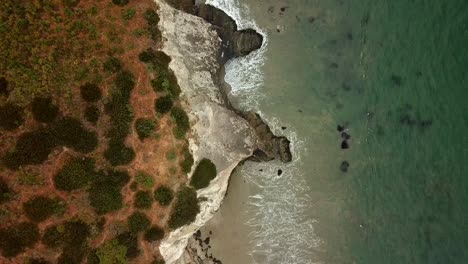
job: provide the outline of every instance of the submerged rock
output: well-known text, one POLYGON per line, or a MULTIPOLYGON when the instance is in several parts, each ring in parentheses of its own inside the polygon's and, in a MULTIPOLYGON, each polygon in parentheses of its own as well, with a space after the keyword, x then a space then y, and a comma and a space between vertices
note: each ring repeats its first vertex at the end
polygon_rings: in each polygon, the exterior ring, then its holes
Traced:
POLYGON ((340 166, 340 170, 343 172, 347 172, 349 168, 350 165, 348 161, 343 161, 340 166))

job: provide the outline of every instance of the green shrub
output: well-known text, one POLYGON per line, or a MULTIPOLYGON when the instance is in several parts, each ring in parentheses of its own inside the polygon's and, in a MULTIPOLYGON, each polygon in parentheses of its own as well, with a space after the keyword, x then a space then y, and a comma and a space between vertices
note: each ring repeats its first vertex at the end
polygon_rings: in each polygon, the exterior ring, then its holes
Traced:
POLYGON ((153 61, 154 59, 155 61, 156 56, 155 51, 151 48, 149 48, 143 51, 139 54, 139 59, 141 62, 148 63, 153 61))
POLYGON ((142 140, 151 136, 153 133, 156 127, 156 123, 154 120, 146 118, 138 118, 135 123, 135 128, 136 130, 140 140, 142 140))
POLYGON ((90 226, 83 222, 79 221, 69 221, 62 225, 57 227, 58 230, 61 235, 58 239, 60 241, 59 243, 62 248, 62 253, 58 259, 58 264, 81 263, 85 257, 88 251, 88 247, 87 242, 91 232, 90 226))
POLYGON ((216 168, 216 166, 208 159, 202 159, 195 170, 194 174, 192 176, 190 183, 196 190, 204 188, 208 186, 211 180, 215 178, 217 173, 216 168))
POLYGON ((89 194, 90 203, 99 215, 102 215, 111 212, 120 210, 123 206, 123 199, 119 189, 113 188, 104 188, 92 187, 90 190, 90 196, 89 194))
POLYGON ((171 109, 173 105, 173 102, 171 96, 164 96, 157 99, 156 98, 155 106, 156 112, 163 114, 168 113, 171 109))
POLYGON ((57 174, 54 178, 54 184, 57 189, 65 191, 71 191, 75 190, 80 189, 88 185, 92 181, 95 176, 95 165, 94 160, 88 158, 80 159, 82 158, 77 158, 72 160, 63 167, 57 174))
POLYGON ((127 258, 126 260, 127 249, 126 247, 122 245, 116 240, 112 240, 107 242, 102 246, 98 249, 96 253, 99 259, 99 263, 104 264, 124 264, 128 263, 127 258))
POLYGON ((113 3, 120 6, 124 6, 128 4, 129 2, 129 0, 112 0, 113 3))
POLYGON ((80 0, 62 0, 63 4, 68 7, 72 7, 71 8, 75 7, 79 4, 80 0))
POLYGON ((91 105, 86 108, 84 116, 87 121, 93 124, 96 124, 99 119, 100 115, 100 111, 99 108, 93 105, 91 105))
POLYGON ((169 161, 174 161, 177 157, 177 155, 175 151, 171 150, 167 152, 166 155, 166 159, 169 161))
POLYGON ((144 172, 140 171, 135 175, 135 181, 139 184, 145 188, 150 189, 154 186, 154 180, 152 176, 144 172))
POLYGON ((27 216, 31 221, 36 222, 41 222, 47 219, 54 214, 59 212, 63 210, 64 205, 62 200, 56 199, 52 199, 45 196, 36 196, 23 204, 23 208, 27 216))
POLYGON ((134 206, 139 209, 150 209, 152 205, 153 201, 153 200, 149 191, 138 191, 135 196, 135 199, 134 206))
POLYGON ((20 107, 10 103, 8 103, 0 107, 0 128, 5 130, 10 131, 14 130, 20 126, 24 123, 24 112, 23 108, 20 107))
POLYGON ((193 165, 194 161, 193 157, 188 148, 189 147, 185 147, 184 154, 184 158, 181 162, 180 165, 184 173, 188 173, 190 172, 193 165))
POLYGON ((126 185, 129 181, 130 177, 126 171, 99 171, 96 175, 91 188, 90 187, 89 194, 90 204, 95 210, 100 215, 119 210, 123 207, 123 198, 121 192, 121 188, 126 185))
POLYGON ((0 247, 3 256, 7 258, 14 257, 23 252, 28 248, 33 247, 35 243, 39 240, 40 236, 38 227, 35 224, 24 222, 4 229, 0 229, 0 247))
POLYGON ((147 9, 144 14, 144 17, 147 21, 148 25, 153 26, 157 26, 158 22, 159 24, 160 19, 157 13, 152 9, 147 9))
POLYGON ((103 67, 106 72, 113 73, 119 72, 122 68, 122 63, 119 59, 114 57, 110 57, 104 62, 103 67))
POLYGON ((128 259, 132 259, 136 257, 137 257, 140 252, 139 248, 138 247, 138 241, 137 234, 130 232, 126 232, 121 234, 116 237, 119 243, 127 248, 127 252, 126 256, 128 259))
POLYGON ((55 147, 55 143, 52 136, 50 132, 44 129, 40 129, 35 131, 27 132, 19 136, 15 146, 14 150, 6 154, 3 158, 3 163, 7 168, 12 169, 16 169, 21 166, 26 165, 32 165, 41 164, 46 161, 53 148, 55 147))
POLYGON ((122 142, 111 140, 108 148, 104 153, 104 157, 109 161, 112 166, 125 165, 130 163, 134 159, 136 154, 132 148, 128 147, 122 142))
POLYGON ((130 177, 127 171, 117 170, 112 170, 108 171, 100 171, 97 173, 93 183, 94 186, 99 186, 105 188, 111 188, 109 187, 116 188, 121 188, 125 186, 130 180, 130 177))
POLYGON ((36 121, 40 122, 49 123, 51 122, 57 117, 58 113, 58 107, 52 103, 52 99, 50 97, 46 98, 40 98, 40 97, 34 99, 31 105, 32 107, 32 111, 33 117, 36 121))
POLYGON ((131 123, 133 119, 133 113, 131 107, 128 102, 131 92, 135 85, 134 77, 129 71, 121 71, 116 75, 115 84, 116 90, 112 94, 112 98, 110 103, 106 105, 106 111, 110 116, 111 124, 111 128, 109 132, 109 145, 107 150, 105 151, 104 156, 113 166, 129 164, 134 159, 135 155, 133 150, 125 145, 125 140, 129 133, 130 133, 131 123))
POLYGON ((168 206, 172 201, 174 197, 174 192, 169 188, 165 186, 160 186, 155 190, 154 195, 155 200, 159 202, 161 206, 168 206))
POLYGON ((201 211, 198 203, 197 196, 195 189, 185 186, 179 189, 176 196, 176 201, 171 213, 170 218, 168 224, 171 229, 175 229, 193 222, 195 219, 197 214, 201 211))
POLYGON ((136 10, 134 8, 130 8, 122 12, 122 15, 123 19, 128 21, 134 18, 136 14, 136 10))
POLYGON ((144 213, 140 212, 134 212, 133 214, 129 216, 128 221, 129 230, 134 233, 138 233, 146 230, 150 227, 151 223, 147 216, 144 213))
POLYGON ((171 116, 175 119, 178 129, 185 135, 188 130, 190 129, 190 125, 188 116, 185 111, 181 108, 176 106, 177 107, 173 107, 171 111, 171 116))
POLYGON ((3 178, 0 178, 0 204, 1 204, 10 200, 13 194, 13 192, 6 182, 3 178))
POLYGON ((49 264, 51 263, 41 258, 35 258, 27 260, 25 264, 49 264))
POLYGON ((144 239, 149 242, 160 240, 163 238, 164 238, 164 230, 157 226, 152 226, 151 228, 146 231, 144 235, 144 239))
POLYGON ((53 123, 48 127, 25 133, 19 136, 19 137, 14 150, 6 154, 3 158, 3 162, 5 166, 11 169, 16 169, 23 165, 33 165, 40 164, 47 160, 48 156, 56 146, 66 146, 83 153, 88 153, 92 151, 96 148, 98 143, 97 134, 94 132, 87 131, 77 119, 66 117, 53 123))
POLYGON ((135 85, 135 79, 132 73, 128 71, 120 71, 117 75, 115 81, 115 85, 117 89, 117 90, 122 96, 124 98, 128 101, 129 97, 130 99, 130 94, 133 89, 135 85))
POLYGON ((86 129, 79 120, 70 117, 66 117, 53 123, 50 128, 50 133, 52 133, 55 145, 61 145, 69 147, 79 152, 83 153, 87 153, 91 152, 97 148, 98 142, 97 133, 86 130, 86 129))
POLYGON ((95 84, 90 83, 86 83, 80 87, 80 91, 82 99, 87 102, 95 102, 99 101, 102 97, 102 93, 99 87, 95 84))
POLYGON ((0 77, 0 95, 8 96, 9 95, 8 82, 5 77, 0 77))
POLYGON ((50 226, 48 227, 47 227, 42 238, 42 243, 51 248, 56 248, 62 245, 63 227, 55 226, 50 226))

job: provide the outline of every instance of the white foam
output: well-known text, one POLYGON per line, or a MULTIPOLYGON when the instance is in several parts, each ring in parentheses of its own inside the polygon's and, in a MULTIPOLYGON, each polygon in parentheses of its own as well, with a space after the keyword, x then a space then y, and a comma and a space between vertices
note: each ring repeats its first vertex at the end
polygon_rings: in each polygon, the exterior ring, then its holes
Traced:
POLYGON ((231 85, 232 89, 231 93, 234 95, 248 91, 253 91, 258 89, 263 83, 263 73, 261 69, 265 62, 265 52, 267 51, 268 43, 268 37, 265 30, 259 27, 250 16, 248 6, 240 4, 238 0, 208 0, 205 2, 222 10, 236 21, 239 30, 251 28, 262 34, 264 38, 264 42, 261 48, 244 57, 237 58, 226 63, 226 72, 225 81, 231 85))
POLYGON ((251 232, 249 236, 255 246, 251 253, 252 263, 265 264, 308 264, 315 263, 313 254, 323 243, 315 233, 313 225, 317 220, 306 217, 312 208, 312 204, 308 195, 309 189, 303 173, 300 169, 302 165, 301 154, 307 151, 305 142, 299 139, 292 125, 262 113, 258 109, 258 99, 264 96, 259 91, 264 79, 262 68, 265 62, 265 53, 268 47, 268 37, 265 31, 259 27, 250 16, 248 7, 242 4, 237 0, 209 0, 205 2, 223 10, 237 22, 239 29, 253 28, 264 36, 265 42, 261 48, 245 57, 235 59, 227 63, 225 81, 231 85, 233 95, 242 100, 239 104, 244 109, 252 109, 258 112, 276 135, 283 133, 279 124, 287 125, 289 129, 285 136, 291 141, 291 149, 294 154, 294 159, 291 163, 285 164, 278 162, 247 164, 242 169, 242 175, 245 179, 259 187, 260 193, 249 197, 249 207, 248 212, 252 217, 246 224, 255 227, 255 231, 251 232), (283 171, 282 175, 277 175, 277 171, 280 167, 283 171), (264 172, 259 172, 260 168, 264 172))

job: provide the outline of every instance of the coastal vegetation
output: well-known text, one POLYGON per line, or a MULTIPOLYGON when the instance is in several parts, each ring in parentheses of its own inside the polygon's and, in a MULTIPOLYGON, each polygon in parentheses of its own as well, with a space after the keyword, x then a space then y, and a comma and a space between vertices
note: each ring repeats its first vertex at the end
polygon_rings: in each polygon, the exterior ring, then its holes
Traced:
POLYGON ((168 224, 170 228, 175 229, 188 224, 194 221, 196 217, 200 210, 196 193, 195 189, 188 187, 184 186, 179 189, 176 195, 176 199, 173 210, 171 213, 170 218, 168 224))
POLYGON ((202 159, 198 165, 197 166, 192 176, 190 183, 196 190, 204 188, 208 186, 211 180, 215 178, 217 173, 216 168, 216 167, 211 160, 207 159, 202 159))
POLYGON ((174 192, 169 188, 165 186, 160 186, 155 190, 154 195, 155 200, 159 202, 160 205, 164 206, 168 206, 172 201, 174 197, 174 192))
POLYGON ((7 18, 0 21, 0 56, 0 160, 0 262, 17 263, 124 263, 163 262, 159 252, 149 251, 147 244, 162 240, 169 230, 188 224, 195 219, 199 207, 195 189, 188 186, 187 174, 193 166, 193 158, 188 147, 187 135, 190 130, 189 117, 183 109, 179 98, 181 91, 176 78, 169 66, 171 59, 167 54, 152 47, 160 47, 162 41, 156 4, 152 1, 109 0, 105 1, 71 0, 22 1, 0 1, 0 17, 7 18))

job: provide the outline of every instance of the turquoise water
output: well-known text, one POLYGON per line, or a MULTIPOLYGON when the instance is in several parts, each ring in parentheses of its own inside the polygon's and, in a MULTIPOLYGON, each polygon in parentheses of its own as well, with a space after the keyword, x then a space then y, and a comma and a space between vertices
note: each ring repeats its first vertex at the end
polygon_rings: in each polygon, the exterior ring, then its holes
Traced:
POLYGON ((361 263, 365 264, 424 263, 468 263, 468 2, 464 0, 431 1, 427 0, 363 0, 341 1, 319 0, 269 1, 242 0, 239 18, 247 26, 253 23, 244 21, 250 17, 269 38, 266 47, 252 58, 228 66, 228 79, 234 87, 233 99, 242 107, 258 110, 275 128, 275 132, 293 138, 296 160, 287 166, 277 163, 265 165, 247 164, 242 173, 262 189, 252 200, 252 213, 260 230, 251 238, 258 242, 253 254, 256 263, 361 263), (351 136, 350 149, 342 150, 340 133, 336 130, 337 124, 347 124, 347 131, 351 136), (341 172, 340 165, 344 160, 350 163, 348 172, 341 172), (283 176, 274 175, 279 167, 284 170, 283 176), (262 78, 256 73, 259 68, 262 78))

